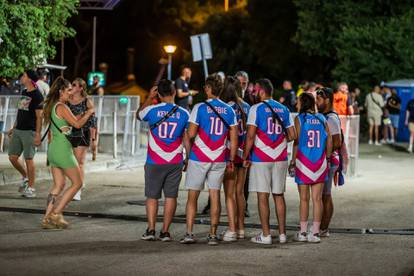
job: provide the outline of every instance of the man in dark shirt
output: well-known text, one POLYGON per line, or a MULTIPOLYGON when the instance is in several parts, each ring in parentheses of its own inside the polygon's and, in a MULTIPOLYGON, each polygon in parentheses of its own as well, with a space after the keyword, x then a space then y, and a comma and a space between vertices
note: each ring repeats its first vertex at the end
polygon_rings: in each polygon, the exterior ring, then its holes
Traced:
POLYGON ((292 85, 290 81, 289 80, 285 80, 283 83, 283 91, 282 95, 279 100, 279 102, 286 106, 289 110, 291 112, 296 112, 296 104, 297 100, 296 96, 296 92, 292 89, 292 85))
POLYGON ((8 154, 10 162, 19 171, 22 176, 22 182, 19 188, 19 192, 21 192, 24 197, 36 197, 34 186, 35 178, 35 167, 34 163, 35 147, 41 145, 42 114, 43 102, 44 98, 36 86, 37 76, 34 70, 27 70, 20 76, 20 81, 26 89, 22 93, 18 103, 18 110, 16 120, 12 129, 10 129, 8 134, 10 138, 8 154), (25 160, 27 171, 18 160, 22 152, 25 160))
MULTIPOLYGON (((386 107, 389 113, 389 116, 393 130, 392 137, 396 138, 397 137, 397 133, 399 122, 400 111, 401 105, 401 100, 397 94, 395 89, 391 89, 391 95, 388 99, 386 103, 386 107)), ((394 143, 394 139, 391 139, 391 142, 394 143)))
POLYGON ((407 103, 406 114, 405 125, 409 127, 408 128, 410 132, 410 136, 409 143, 408 152, 412 153, 413 151, 414 133, 414 99, 412 99, 407 103))
POLYGON ((182 107, 187 110, 189 110, 189 97, 191 97, 194 95, 198 94, 198 91, 189 89, 189 83, 191 78, 192 72, 190 68, 186 66, 183 66, 182 68, 180 77, 175 81, 175 85, 177 92, 177 96, 175 100, 176 104, 181 107, 182 107))

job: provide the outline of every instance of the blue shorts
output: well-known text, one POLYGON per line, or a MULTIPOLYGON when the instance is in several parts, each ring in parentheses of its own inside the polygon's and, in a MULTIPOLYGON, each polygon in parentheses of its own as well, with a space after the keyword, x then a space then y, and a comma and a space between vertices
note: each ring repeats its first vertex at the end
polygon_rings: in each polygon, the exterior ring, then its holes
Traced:
POLYGON ((393 128, 398 128, 399 124, 399 119, 400 115, 398 114, 390 114, 389 117, 391 121, 391 126, 392 124, 393 128))

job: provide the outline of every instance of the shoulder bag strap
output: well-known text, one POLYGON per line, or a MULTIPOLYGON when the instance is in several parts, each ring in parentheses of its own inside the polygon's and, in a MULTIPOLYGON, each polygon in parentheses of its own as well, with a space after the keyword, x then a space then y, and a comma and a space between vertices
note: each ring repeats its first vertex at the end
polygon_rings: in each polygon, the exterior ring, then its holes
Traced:
POLYGON ((156 128, 169 118, 178 108, 178 105, 175 105, 165 116, 155 123, 151 125, 150 124, 150 129, 152 130, 156 128))
POLYGON ((223 123, 227 129, 230 129, 230 126, 225 120, 217 111, 209 102, 205 101, 204 103, 212 109, 212 110, 220 119, 223 123))
POLYGON ((262 102, 270 109, 272 113, 273 122, 275 125, 276 121, 281 125, 281 126, 284 133, 286 134, 286 129, 281 119, 277 113, 276 113, 268 102, 264 101, 262 102))

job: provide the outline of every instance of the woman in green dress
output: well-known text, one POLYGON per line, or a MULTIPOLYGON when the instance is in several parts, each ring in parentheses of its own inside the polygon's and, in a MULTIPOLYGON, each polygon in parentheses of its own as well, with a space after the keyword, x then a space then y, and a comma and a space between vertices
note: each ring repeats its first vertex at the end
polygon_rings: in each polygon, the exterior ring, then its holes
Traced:
POLYGON ((69 100, 72 88, 70 82, 59 76, 53 84, 45 101, 44 108, 44 120, 45 124, 50 124, 51 138, 48 149, 47 156, 53 177, 53 186, 50 191, 47 200, 47 206, 46 213, 41 223, 43 229, 67 228, 69 224, 64 219, 62 215, 63 210, 67 204, 71 201, 76 193, 82 187, 82 182, 78 163, 74 155, 72 145, 69 141, 66 136, 70 134, 72 127, 81 128, 94 113, 93 107, 88 105, 88 109, 84 115, 79 119, 75 117, 69 108, 65 103, 69 100), (61 194, 64 189, 65 183, 65 177, 68 177, 73 184, 61 194))

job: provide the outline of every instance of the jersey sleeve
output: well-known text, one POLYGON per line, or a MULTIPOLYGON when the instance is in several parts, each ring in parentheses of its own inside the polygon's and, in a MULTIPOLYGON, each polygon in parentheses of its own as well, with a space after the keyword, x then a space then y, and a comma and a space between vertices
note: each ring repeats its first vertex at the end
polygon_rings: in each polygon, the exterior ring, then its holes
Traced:
POLYGON ((195 123, 193 124, 199 125, 200 121, 199 115, 199 111, 198 113, 200 107, 202 103, 198 103, 200 104, 196 104, 193 109, 191 113, 189 121, 191 123, 195 123))
POLYGON ((259 105, 257 104, 258 105, 253 105, 250 109, 248 114, 247 125, 252 125, 257 127, 258 126, 257 121, 257 109, 259 105))
POLYGON ((285 109, 284 107, 283 118, 282 116, 283 121, 281 122, 285 125, 284 126, 286 129, 292 127, 294 125, 293 122, 291 114, 286 107, 285 109))
POLYGON ((185 122, 185 129, 188 129, 189 125, 189 120, 190 116, 189 112, 185 109, 180 107, 180 111, 184 114, 183 115, 185 122))
POLYGON ((144 121, 148 121, 149 119, 149 114, 153 107, 154 106, 149 106, 145 108, 139 112, 138 116, 140 120, 144 121))
POLYGON ((328 127, 331 134, 331 135, 335 135, 340 134, 341 130, 340 123, 339 119, 334 115, 330 115, 329 117, 328 115, 327 121, 328 127))
POLYGON ((229 125, 232 126, 236 126, 238 125, 237 121, 237 117, 235 111, 234 112, 233 108, 230 107, 229 109, 230 111, 229 125))

